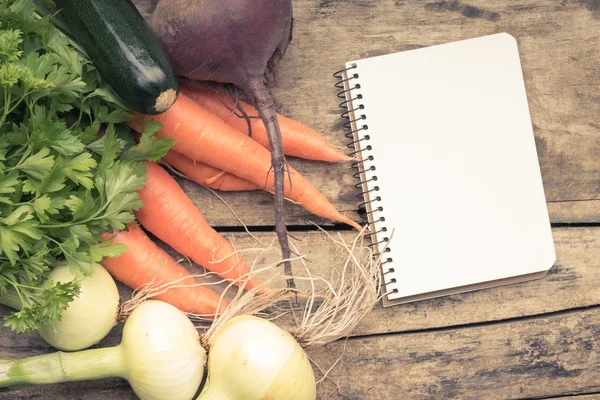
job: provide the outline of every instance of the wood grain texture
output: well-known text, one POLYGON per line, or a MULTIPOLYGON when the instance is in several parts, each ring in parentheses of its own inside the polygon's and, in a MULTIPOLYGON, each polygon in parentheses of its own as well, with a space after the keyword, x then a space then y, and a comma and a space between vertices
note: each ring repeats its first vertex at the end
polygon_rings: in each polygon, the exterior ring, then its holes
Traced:
MULTIPOLYGON (((346 146, 331 74, 347 60, 412 49, 504 31, 513 35, 518 40, 550 214, 553 222, 579 223, 600 222, 600 63, 600 2, 596 0, 467 0, 463 1, 371 0, 294 0, 296 23, 294 40, 279 72, 279 86, 272 88, 280 112, 320 130, 335 146, 346 146)), ((529 398, 598 399, 600 390, 600 290, 600 228, 558 228, 553 230, 559 260, 546 279, 384 309, 379 305, 361 322, 352 339, 309 350, 310 356, 326 370, 344 353, 343 359, 319 388, 319 399, 522 399, 529 398)), ((122 400, 136 398, 126 382, 117 378, 97 381, 31 388, 11 393, 0 393, 0 399, 122 400)), ((349 166, 291 159, 291 164, 317 185, 341 211, 358 220, 356 191, 349 166)), ((273 226, 271 195, 256 193, 221 194, 248 226, 273 226)), ((315 271, 328 271, 340 261, 334 247, 322 234, 314 232, 296 233, 298 248, 313 261, 315 271)), ((182 186, 213 226, 240 226, 239 222, 215 196, 197 185, 182 181, 182 186)), ((38 335, 15 335, 0 327, 0 358, 32 356, 52 351, 38 335)), ((288 224, 330 223, 306 214, 300 207, 287 204, 288 224)), ((225 234, 241 249, 257 246, 246 234, 225 234)), ((118 344, 121 327, 117 327, 100 345, 105 346, 118 344)), ((276 252, 262 257, 261 265, 277 260, 276 252)), ((138 0, 149 14, 154 0, 138 0)), ((269 243, 274 234, 257 234, 263 243, 269 243)), ((348 241, 353 237, 353 232, 341 232, 348 241)), ((8 311, 0 307, 0 316, 8 311)), ((123 297, 130 292, 122 288, 123 297)))
MULTIPOLYGON (((423 399, 522 399, 600 392, 600 353, 598 348, 600 337, 600 313, 598 307, 588 310, 473 327, 428 332, 361 337, 308 349, 309 357, 326 371, 342 356, 342 360, 318 389, 318 399, 367 399, 372 400, 423 399)), ((101 381, 73 383, 31 388, 11 393, 0 393, 0 399, 24 400, 29 399, 135 399, 123 380, 110 379, 101 381)), ((9 334, 0 336, 2 356, 7 357, 5 343, 11 341, 10 353, 19 356, 38 354, 50 351, 41 340, 16 338, 9 334)), ((115 334, 103 342, 107 345, 116 344, 115 334)))
MULTIPOLYGON (((280 67, 278 86, 271 88, 280 112, 309 125, 321 132, 335 145, 343 148, 346 144, 332 74, 348 60, 407 50, 501 32, 511 33, 518 40, 542 172, 551 216, 553 222, 600 222, 600 89, 596 81, 600 75, 600 21, 597 0, 560 2, 553 0, 517 1, 495 0, 444 1, 338 0, 294 0, 296 22, 293 42, 280 67)), ((292 165, 313 182, 342 211, 355 218, 358 201, 349 166, 291 160, 292 165)), ((247 225, 272 225, 271 196, 263 193, 223 195, 247 225)), ((222 204, 207 192, 187 183, 185 188, 213 225, 233 226, 240 225, 222 204)), ((302 208, 289 204, 287 210, 289 224, 305 225, 310 221, 329 223, 309 215, 302 208)), ((152 10, 152 0, 137 0, 143 10, 152 10)))
MULTIPOLYGON (((417 331, 490 322, 592 306, 600 304, 600 250, 600 228, 559 228, 552 230, 558 259, 556 264, 543 279, 449 296, 386 308, 379 302, 371 313, 367 315, 354 331, 353 335, 365 335, 417 331)), ((320 232, 295 233, 292 242, 308 260, 311 274, 326 277, 343 265, 344 259, 339 253, 340 248, 320 232)), ((264 244, 260 245, 246 234, 232 233, 224 235, 240 250, 269 245, 275 238, 275 234, 261 233, 255 235, 264 244)), ((244 255, 247 261, 260 267, 277 263, 279 251, 275 248, 256 259, 256 253, 244 255)), ((355 233, 341 231, 341 237, 349 244, 355 237, 355 233)), ((181 257, 166 246, 161 246, 177 259, 181 257)), ((195 265, 190 267, 193 273, 201 273, 202 269, 195 265)), ((298 282, 299 288, 308 290, 308 283, 298 282)), ((295 269, 301 268, 300 264, 294 264, 295 269)), ((124 297, 129 294, 123 290, 124 297)))
MULTIPOLYGON (((600 228, 562 228, 554 230, 559 262, 546 279, 384 309, 380 305, 364 319, 355 332, 356 337, 348 341, 344 363, 331 376, 339 382, 348 399, 446 398, 523 398, 539 389, 541 394, 557 395, 600 391, 595 380, 600 370, 595 360, 600 332, 600 290, 600 228), (559 313, 559 315, 532 317, 528 323, 518 319, 545 313, 559 313), (524 392, 515 392, 510 381, 518 383, 524 392), (587 307, 595 307, 593 311, 581 311, 587 307), (397 392, 408 397, 392 397, 397 392), (558 378, 557 383, 546 384, 558 378)), ((127 399, 134 398, 125 382, 117 379, 86 383, 75 383, 44 388, 30 388, 10 395, 0 394, 1 399, 127 399)), ((311 232, 297 235, 296 245, 311 261, 311 271, 325 276, 332 267, 339 267, 341 258, 336 253, 336 248, 323 233, 311 232)), ((37 335, 14 335, 6 328, 0 328, 0 358, 24 357, 50 352, 51 348, 37 335)), ((328 368, 339 356, 344 348, 341 342, 322 349, 313 349, 310 353, 322 368, 328 368)), ((242 234, 230 234, 229 238, 240 250, 258 246, 254 240, 242 234)), ((119 343, 120 325, 102 342, 101 347, 119 343)), ((266 265, 277 260, 277 251, 260 256, 259 265, 266 265)), ((327 381, 319 391, 324 399, 334 388, 327 381)), ((264 233, 257 236, 266 245, 276 237, 264 233)), ((344 232, 345 241, 351 241, 354 235, 344 232)), ((122 289, 124 300, 131 291, 122 289)), ((201 272, 197 265, 191 271, 201 272)), ((7 311, 4 307, 0 312, 3 316, 7 311)))
POLYGON ((333 381, 338 384, 343 396, 334 394, 333 399, 366 399, 381 400, 404 399, 510 399, 541 398, 553 396, 593 393, 600 391, 600 356, 598 350, 600 335, 600 311, 596 308, 591 310, 489 325, 465 329, 453 329, 427 333, 392 335, 351 339, 346 343, 338 342, 308 351, 311 358, 323 368, 327 369, 335 359, 343 354, 343 363, 333 370, 320 389, 322 395, 336 391, 333 381))
POLYGON ((557 250, 558 261, 545 278, 528 282, 433 299, 384 309, 380 305, 367 315, 356 329, 355 334, 389 333, 406 331, 423 330, 442 327, 457 326, 527 316, 596 305, 600 305, 600 228, 563 228, 552 230, 557 250))
MULTIPOLYGON (((367 315, 354 331, 353 335, 365 335, 417 331, 497 321, 592 306, 600 304, 600 250, 600 228, 558 228, 553 231, 558 260, 545 278, 533 281, 449 296, 386 308, 379 302, 371 313, 367 315)), ((328 278, 333 270, 339 270, 345 259, 339 253, 339 248, 325 234, 318 232, 295 233, 293 243, 301 254, 308 258, 311 274, 328 278)), ((235 233, 224 235, 240 250, 269 245, 276 235, 267 233, 255 234, 264 245, 259 245, 246 234, 235 233)), ((244 255, 247 261, 260 267, 276 263, 280 257, 277 247, 257 258, 255 253, 244 255)), ((349 244, 355 237, 355 233, 342 231, 341 236, 349 244)), ((298 281, 299 288, 309 290, 308 284, 298 281)), ((201 269, 196 265, 191 267, 194 273, 200 273, 201 269)), ((176 259, 180 257, 170 249, 163 245, 176 259)), ((296 263, 294 267, 297 271, 302 266, 296 263)))
MULTIPOLYGON (((379 302, 371 313, 365 317, 353 335, 363 335, 418 331, 497 321, 592 306, 600 305, 600 253, 600 228, 555 228, 553 233, 558 259, 557 263, 543 279, 428 300, 386 308, 379 302)), ((308 267, 313 275, 329 278, 334 270, 339 271, 345 260, 338 245, 332 242, 324 232, 296 232, 291 242, 308 261, 308 267)), ((275 233, 255 233, 261 244, 244 233, 229 233, 224 235, 244 256, 249 265, 255 264, 257 269, 278 263, 280 254, 276 245, 262 255, 259 251, 245 252, 249 249, 263 249, 274 243, 275 233)), ((351 232, 339 232, 340 237, 349 244, 354 240, 355 234, 351 232)), ((204 271, 199 265, 185 263, 186 267, 194 274, 200 274, 204 271)), ((122 300, 130 299, 131 291, 123 285, 119 285, 122 300)), ((178 261, 183 258, 163 243, 158 243, 178 261)), ((308 282, 298 281, 299 289, 309 290, 308 282)), ((7 308, 0 306, 0 317, 8 312, 7 308)), ((221 293, 226 285, 217 285, 214 289, 221 293)), ((293 263, 297 271, 303 267, 300 263, 293 263)), ((9 331, 4 328, 0 328, 0 335, 9 331)))

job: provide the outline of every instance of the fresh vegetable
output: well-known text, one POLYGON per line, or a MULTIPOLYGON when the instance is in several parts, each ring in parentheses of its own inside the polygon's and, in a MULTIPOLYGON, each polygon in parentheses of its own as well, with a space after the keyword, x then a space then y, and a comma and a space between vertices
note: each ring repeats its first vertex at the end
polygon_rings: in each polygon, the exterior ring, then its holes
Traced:
MULTIPOLYGON (((108 272, 100 265, 94 263, 91 275, 84 277, 76 276, 68 266, 64 265, 55 268, 49 275, 49 280, 60 283, 70 283, 77 279, 81 279, 79 292, 74 299, 60 315, 60 320, 51 325, 44 326, 37 331, 50 345, 58 349, 68 351, 75 351, 87 348, 97 343, 105 337, 117 323, 120 299, 118 291, 114 281, 108 272)), ((21 301, 15 290, 10 290, 0 298, 0 303, 19 309, 21 308, 21 301)))
POLYGON ((152 30, 130 0, 53 0, 59 8, 69 30, 85 50, 89 58, 96 66, 102 77, 130 109, 147 114, 154 114, 162 112, 169 108, 176 98, 178 90, 178 79, 167 55, 152 30))
MULTIPOLYGON (((209 345, 208 378, 198 400, 254 400, 267 399, 290 400, 314 400, 316 395, 314 374, 304 348, 326 344, 349 336, 364 316, 369 313, 380 299, 382 254, 376 256, 366 237, 364 228, 351 242, 346 242, 341 236, 325 233, 324 236, 335 243, 335 253, 340 256, 339 261, 327 264, 327 274, 318 277, 309 270, 317 260, 307 266, 305 275, 295 275, 297 279, 310 283, 311 290, 307 293, 286 291, 260 292, 260 287, 244 293, 239 292, 232 300, 229 307, 214 320, 202 337, 202 343, 209 345), (259 313, 276 323, 286 323, 278 317, 291 311, 294 317, 283 329, 269 321, 251 316, 259 313), (297 294, 307 302, 292 310, 280 308, 294 298, 298 302, 297 294)), ((277 270, 273 270, 263 285, 278 287, 283 277, 277 270)), ((260 257, 266 257, 262 251, 260 257)))
POLYGON ((163 161, 176 169, 191 180, 206 187, 223 191, 242 191, 255 190, 259 188, 256 184, 201 162, 193 160, 181 154, 171 150, 163 157, 163 161))
POLYGON ((123 247, 100 242, 101 232, 121 230, 134 219, 132 210, 143 206, 136 191, 144 187, 146 168, 141 158, 158 159, 168 150, 170 143, 154 138, 148 130, 142 133, 143 143, 136 146, 128 127, 120 123, 132 118, 128 112, 110 99, 116 97, 104 84, 97 82, 95 67, 79 56, 72 43, 49 20, 36 15, 31 0, 0 0, 0 296, 12 289, 20 297, 22 309, 4 318, 4 323, 18 332, 35 330, 53 324, 78 292, 76 282, 44 284, 54 268, 65 263, 76 273, 92 274, 93 265, 106 256, 117 256, 123 247), (104 138, 96 138, 103 124, 108 124, 104 138))
POLYGON ((131 313, 124 326, 121 344, 115 347, 95 349, 71 353, 60 352, 17 360, 0 360, 0 388, 22 385, 43 384, 99 379, 109 377, 120 377, 128 380, 136 394, 143 400, 187 400, 192 399, 202 380, 207 354, 200 344, 198 334, 193 324, 181 311, 166 303, 152 300, 142 304, 131 313))
MULTIPOLYGON (((120 299, 116 285, 109 273, 100 265, 94 263, 91 275, 83 277, 75 275, 67 265, 57 266, 48 276, 51 281, 61 283, 69 283, 80 279, 79 292, 74 299, 60 315, 60 320, 51 325, 44 326, 37 331, 50 345, 58 349, 68 351, 75 351, 87 348, 97 343, 105 337, 117 323, 120 299)), ((22 305, 21 300, 14 289, 9 289, 0 299, 0 303, 19 310, 22 305)))
POLYGON ((212 316, 227 305, 227 301, 206 286, 200 285, 190 275, 188 271, 151 240, 135 222, 128 226, 128 231, 122 231, 113 236, 105 233, 105 238, 127 247, 126 251, 117 257, 113 258, 106 258, 102 263, 107 270, 118 280, 130 287, 137 290, 144 287, 158 293, 152 298, 166 302, 185 312, 207 316, 212 316))
MULTIPOLYGON (((69 303, 68 308, 61 313, 60 320, 49 326, 44 327, 38 330, 39 334, 51 345, 58 349, 68 351, 75 351, 87 348, 99 342, 108 334, 117 323, 119 312, 120 297, 115 282, 107 271, 100 264, 94 264, 91 275, 82 279, 79 293, 73 302, 69 303)), ((68 266, 63 265, 56 268, 51 272, 49 278, 54 281, 63 283, 73 281, 77 278, 68 266)))
MULTIPOLYGON (((243 132, 248 132, 248 125, 243 116, 237 114, 236 108, 241 107, 250 118, 252 138, 257 141, 265 148, 270 149, 270 145, 264 123, 257 118, 258 112, 254 107, 238 99, 234 100, 227 94, 215 88, 204 87, 189 85, 181 85, 181 93, 186 95, 233 127, 243 132)), ((334 147, 320 134, 303 124, 278 114, 277 115, 282 135, 282 143, 284 154, 311 160, 334 162, 348 161, 352 159, 334 147)))
MULTIPOLYGON (((200 161, 238 176, 272 192, 274 184, 273 174, 269 173, 271 169, 270 155, 266 149, 243 133, 233 128, 197 104, 184 94, 180 94, 171 108, 164 113, 151 117, 138 116, 130 123, 135 129, 154 129, 152 120, 160 122, 163 128, 155 134, 159 137, 176 139, 172 149, 190 158, 200 161)), ((360 225, 339 213, 323 194, 308 181, 292 168, 288 166, 291 185, 285 188, 285 196, 314 214, 348 224, 360 230, 360 225)))
POLYGON ((237 254, 232 245, 218 233, 210 227, 202 215, 173 178, 162 167, 150 162, 147 167, 147 182, 139 194, 145 206, 134 213, 141 225, 181 254, 186 256, 202 266, 231 281, 236 280, 238 284, 243 282, 247 289, 252 289, 260 283, 256 278, 246 280, 240 279, 249 274, 246 264, 241 255, 237 254))
POLYGON ((308 358, 304 350, 290 334, 273 323, 264 319, 250 316, 237 316, 227 321, 210 340, 210 350, 208 360, 208 378, 198 400, 215 400, 219 399, 238 400, 256 400, 267 399, 290 400, 314 400, 316 396, 316 387, 314 374, 308 358))
MULTIPOLYGON (((273 100, 265 85, 265 75, 272 73, 286 51, 292 36, 292 0, 224 0, 211 2, 192 0, 160 0, 152 16, 151 25, 164 45, 179 75, 195 81, 213 81, 233 84, 240 88, 256 105, 267 131, 271 150, 270 157, 274 175, 274 202, 276 231, 284 260, 289 260, 291 254, 284 217, 284 183, 286 172, 286 163, 283 151, 281 134, 273 100)), ((285 261, 285 270, 288 275, 292 275, 291 262, 285 261)), ((261 168, 263 183, 266 178, 266 170, 261 168)), ((294 284, 290 278, 288 285, 293 288, 294 284)))

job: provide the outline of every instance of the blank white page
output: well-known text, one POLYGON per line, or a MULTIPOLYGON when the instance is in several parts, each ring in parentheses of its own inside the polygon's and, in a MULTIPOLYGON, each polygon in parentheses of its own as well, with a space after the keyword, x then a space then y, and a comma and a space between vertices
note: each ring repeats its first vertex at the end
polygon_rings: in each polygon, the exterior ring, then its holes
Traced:
POLYGON ((347 74, 359 76, 349 81, 350 87, 360 83, 360 89, 351 90, 352 97, 363 96, 353 102, 352 107, 364 106, 355 114, 367 116, 356 125, 368 124, 368 131, 360 131, 359 138, 369 135, 369 139, 360 142, 365 155, 373 155, 374 161, 366 161, 366 176, 367 181, 377 175, 377 181, 369 183, 371 189, 378 185, 380 201, 372 203, 374 208, 382 207, 383 211, 373 212, 373 221, 385 216, 385 222, 376 222, 375 229, 387 228, 387 235, 395 231, 386 257, 394 260, 384 268, 392 267, 395 272, 385 275, 387 293, 397 288, 397 293, 388 296, 389 300, 550 270, 556 258, 516 40, 508 34, 502 33, 489 36, 350 62, 345 67, 357 66, 347 74))

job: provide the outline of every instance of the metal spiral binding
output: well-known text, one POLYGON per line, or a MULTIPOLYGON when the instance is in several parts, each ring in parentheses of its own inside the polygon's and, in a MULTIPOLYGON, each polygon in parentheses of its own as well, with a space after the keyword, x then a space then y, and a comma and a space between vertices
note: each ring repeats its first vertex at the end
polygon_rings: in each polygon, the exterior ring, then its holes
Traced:
MULTIPOLYGON (((347 146, 351 151, 349 155, 354 156, 361 153, 362 159, 352 163, 351 167, 358 170, 353 176, 359 181, 354 187, 363 189, 358 197, 364 201, 360 203, 359 208, 365 208, 365 213, 372 227, 385 221, 385 217, 379 215, 384 211, 383 207, 377 204, 382 201, 381 196, 375 194, 381 189, 375 184, 366 185, 368 182, 377 182, 377 176, 373 175, 367 178, 364 173, 376 171, 375 165, 366 167, 365 163, 371 163, 376 159, 369 152, 373 150, 371 144, 366 144, 372 138, 366 132, 369 128, 365 122, 367 117, 363 110, 365 110, 365 105, 361 103, 364 95, 355 92, 362 87, 356 80, 360 77, 357 64, 351 64, 351 66, 336 72, 333 76, 338 80, 335 86, 341 90, 337 96, 344 101, 338 105, 343 110, 341 117, 347 120, 343 126, 349 131, 344 135, 351 141, 347 146)), ((373 232, 366 235, 373 239, 371 246, 376 249, 389 241, 388 231, 387 227, 383 226, 373 232)), ((395 278, 384 279, 394 272, 394 268, 389 265, 393 262, 391 257, 382 258, 383 274, 385 285, 397 283, 395 278)), ((383 295, 387 296, 394 293, 398 293, 398 289, 394 288, 383 295)), ((385 247, 384 253, 390 252, 390 247, 385 247)), ((379 257, 380 253, 374 256, 379 257)))

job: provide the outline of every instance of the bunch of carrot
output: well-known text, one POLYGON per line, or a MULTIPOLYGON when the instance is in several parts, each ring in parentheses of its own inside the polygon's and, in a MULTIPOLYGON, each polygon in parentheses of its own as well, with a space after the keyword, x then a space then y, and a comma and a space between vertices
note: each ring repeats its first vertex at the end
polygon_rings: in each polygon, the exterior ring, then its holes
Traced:
MULTIPOLYGON (((251 116, 257 115, 257 110, 247 104, 234 101, 209 88, 183 87, 176 102, 165 113, 151 117, 136 114, 131 126, 140 132, 141 125, 150 119, 160 122, 163 126, 157 136, 176 140, 172 148, 162 161, 201 185, 220 190, 233 191, 263 189, 271 192, 274 185, 268 139, 265 127, 260 119, 250 119, 252 136, 243 132, 248 130, 248 122, 231 111, 239 105, 251 116)), ((255 278, 243 279, 249 272, 245 262, 230 243, 209 226, 205 219, 168 172, 156 163, 147 163, 147 183, 139 194, 145 206, 135 213, 139 224, 178 252, 229 281, 243 284, 249 290, 260 284, 255 278)), ((195 284, 188 271, 161 249, 134 222, 127 230, 106 238, 126 245, 127 251, 118 257, 105 260, 103 264, 117 279, 133 288, 175 282, 180 282, 156 297, 192 314, 213 315, 227 304, 215 292, 205 286, 195 284)), ((323 137, 308 127, 278 114, 285 154, 308 159, 332 162, 341 162, 351 160, 335 148, 323 137)), ((323 194, 299 173, 290 167, 289 172, 290 185, 285 186, 285 196, 316 215, 361 228, 358 224, 338 212, 323 194)))

